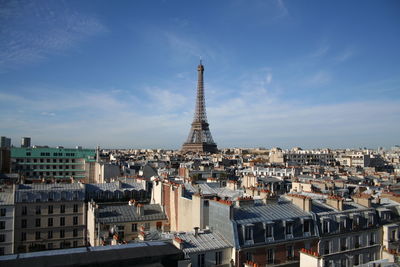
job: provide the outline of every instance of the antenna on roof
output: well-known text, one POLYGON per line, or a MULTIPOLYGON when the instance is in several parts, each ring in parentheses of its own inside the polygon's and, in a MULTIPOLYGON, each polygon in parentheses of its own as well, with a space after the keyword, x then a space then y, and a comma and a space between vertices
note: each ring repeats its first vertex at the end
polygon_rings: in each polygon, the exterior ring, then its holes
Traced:
POLYGON ((202 65, 202 57, 200 55, 200 65, 202 65))

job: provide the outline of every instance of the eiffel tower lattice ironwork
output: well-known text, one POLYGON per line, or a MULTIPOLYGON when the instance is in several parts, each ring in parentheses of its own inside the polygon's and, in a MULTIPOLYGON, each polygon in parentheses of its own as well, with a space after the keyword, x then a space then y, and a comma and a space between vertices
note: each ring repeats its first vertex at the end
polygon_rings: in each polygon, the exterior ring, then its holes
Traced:
POLYGON ((189 134, 187 140, 182 147, 182 152, 207 152, 214 153, 218 151, 217 146, 212 137, 207 120, 205 103, 204 90, 204 84, 203 79, 204 67, 202 64, 201 59, 197 69, 198 73, 197 96, 194 117, 189 134))

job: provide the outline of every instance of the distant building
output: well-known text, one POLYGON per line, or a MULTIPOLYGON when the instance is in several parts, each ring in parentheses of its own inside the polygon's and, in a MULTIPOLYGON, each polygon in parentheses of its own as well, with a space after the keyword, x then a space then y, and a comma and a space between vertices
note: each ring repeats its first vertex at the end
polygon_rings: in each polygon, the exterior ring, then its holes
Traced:
POLYGON ((29 137, 22 137, 21 140, 21 148, 26 148, 31 147, 31 138, 29 137))
POLYGON ((11 138, 8 138, 4 136, 1 136, 0 139, 0 148, 10 148, 11 146, 11 138))
POLYGON ((13 254, 14 252, 14 196, 13 192, 0 192, 0 255, 13 254))
POLYGON ((11 168, 12 172, 20 174, 24 179, 46 179, 65 180, 74 179, 86 182, 94 181, 95 169, 95 150, 91 149, 79 149, 57 148, 44 148, 11 148, 11 168))
POLYGON ((72 184, 32 184, 28 185, 22 184, 17 186, 15 193, 15 226, 14 251, 18 253, 65 248, 86 246, 86 220, 85 193, 84 184, 78 183, 72 184))
POLYGON ((10 160, 11 162, 10 155, 11 155, 10 150, 9 148, 0 148, 0 174, 3 173, 10 173, 10 160))

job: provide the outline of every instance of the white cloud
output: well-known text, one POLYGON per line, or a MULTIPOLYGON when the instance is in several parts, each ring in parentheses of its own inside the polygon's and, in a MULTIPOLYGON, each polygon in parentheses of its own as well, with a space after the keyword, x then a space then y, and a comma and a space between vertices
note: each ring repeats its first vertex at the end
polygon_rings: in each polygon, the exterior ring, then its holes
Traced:
POLYGON ((352 57, 353 57, 354 53, 354 49, 350 48, 345 49, 342 53, 341 53, 337 55, 335 59, 336 59, 336 61, 340 62, 344 62, 348 60, 352 57))

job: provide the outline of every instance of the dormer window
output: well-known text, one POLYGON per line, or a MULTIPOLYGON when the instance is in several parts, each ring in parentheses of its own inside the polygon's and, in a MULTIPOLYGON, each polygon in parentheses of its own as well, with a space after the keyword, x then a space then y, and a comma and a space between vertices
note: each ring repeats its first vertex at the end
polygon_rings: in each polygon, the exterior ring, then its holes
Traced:
POLYGON ((370 213, 367 218, 368 218, 367 221, 367 226, 373 226, 375 223, 374 218, 374 214, 370 213))
POLYGON ((273 222, 269 222, 264 224, 265 234, 265 238, 268 239, 274 238, 273 237, 273 222))
POLYGON ((293 235, 293 222, 289 221, 287 221, 285 227, 285 231, 286 235, 293 235))
POLYGON ((304 220, 303 225, 303 232, 306 233, 310 233, 311 228, 310 225, 310 220, 304 220))
POLYGON ((322 232, 325 233, 329 233, 329 220, 327 219, 323 219, 322 226, 322 232))
POLYGON ((244 236, 245 241, 248 241, 253 240, 253 225, 246 225, 244 228, 244 236))

